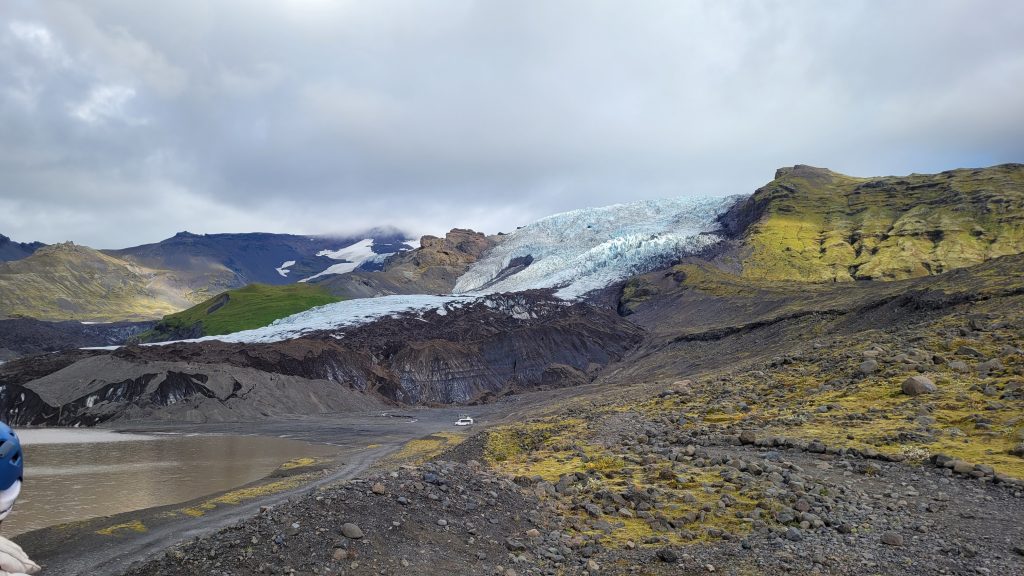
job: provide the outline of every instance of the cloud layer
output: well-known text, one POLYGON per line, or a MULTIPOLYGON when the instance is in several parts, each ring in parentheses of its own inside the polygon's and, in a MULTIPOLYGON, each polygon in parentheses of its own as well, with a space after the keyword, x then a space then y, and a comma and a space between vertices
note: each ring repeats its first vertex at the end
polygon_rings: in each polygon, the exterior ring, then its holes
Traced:
POLYGON ((654 197, 747 193, 766 181, 777 167, 805 162, 859 175, 899 174, 1024 160, 1024 6, 996 1, 787 2, 409 1, 302 0, 148 3, 11 0, 0 6, 0 233, 22 240, 73 240, 102 248, 156 241, 180 230, 334 233, 393 223, 413 233, 439 233, 453 226, 505 231, 555 211, 654 197))

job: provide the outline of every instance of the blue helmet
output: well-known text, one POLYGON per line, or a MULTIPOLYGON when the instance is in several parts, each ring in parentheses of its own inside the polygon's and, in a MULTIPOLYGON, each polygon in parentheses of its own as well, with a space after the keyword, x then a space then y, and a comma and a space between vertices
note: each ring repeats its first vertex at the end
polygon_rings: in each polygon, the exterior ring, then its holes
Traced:
POLYGON ((0 422, 0 490, 5 490, 9 488, 17 481, 21 481, 23 477, 23 456, 20 441, 15 433, 7 424, 0 422))

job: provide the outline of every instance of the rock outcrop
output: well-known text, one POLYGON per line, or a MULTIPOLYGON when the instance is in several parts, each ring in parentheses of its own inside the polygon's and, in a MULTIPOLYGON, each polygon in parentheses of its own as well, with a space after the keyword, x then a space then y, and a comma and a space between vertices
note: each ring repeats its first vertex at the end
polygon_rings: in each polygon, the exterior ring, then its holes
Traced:
POLYGON ((475 231, 456 228, 447 233, 444 238, 427 235, 421 238, 420 248, 396 254, 387 260, 380 271, 356 271, 348 274, 328 276, 314 281, 333 294, 345 298, 358 298, 397 294, 446 294, 451 292, 458 278, 485 253, 500 241, 501 236, 487 236, 475 231))

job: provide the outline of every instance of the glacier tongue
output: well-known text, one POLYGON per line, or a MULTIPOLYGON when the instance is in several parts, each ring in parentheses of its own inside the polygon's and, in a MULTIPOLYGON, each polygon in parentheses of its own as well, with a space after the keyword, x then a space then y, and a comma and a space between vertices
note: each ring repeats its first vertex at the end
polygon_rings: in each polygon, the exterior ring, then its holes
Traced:
POLYGON ((559 288, 557 295, 563 298, 575 298, 633 275, 650 271, 667 264, 683 255, 697 252, 719 241, 717 217, 738 200, 738 196, 722 198, 684 198, 642 201, 597 208, 582 209, 551 216, 516 230, 459 278, 453 292, 459 294, 510 292, 541 288, 559 288), (533 261, 522 270, 507 276, 502 275, 511 264, 525 261, 529 256, 533 261))
MULTIPOLYGON (((457 307, 475 301, 478 297, 419 295, 395 295, 370 298, 347 300, 317 307, 275 321, 268 326, 224 335, 210 336, 184 341, 189 342, 216 341, 244 343, 268 343, 297 338, 310 333, 366 323, 382 317, 400 313, 435 311, 443 316, 449 307, 457 307)), ((173 342, 164 342, 157 345, 169 344, 173 342)))

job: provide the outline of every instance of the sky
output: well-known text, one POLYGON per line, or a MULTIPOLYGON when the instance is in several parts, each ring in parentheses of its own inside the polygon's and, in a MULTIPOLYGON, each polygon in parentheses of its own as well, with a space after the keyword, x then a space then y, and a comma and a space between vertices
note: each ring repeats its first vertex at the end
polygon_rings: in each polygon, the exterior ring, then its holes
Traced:
POLYGON ((509 230, 555 212, 650 198, 747 194, 772 179, 776 167, 803 163, 860 176, 922 173, 1024 160, 1024 3, 1013 1, 807 1, 393 0, 180 0, 156 3, 133 0, 3 0, 0 4, 0 233, 21 241, 65 241, 108 249, 156 241, 183 230, 199 233, 259 231, 343 235, 390 224, 413 235, 466 227, 490 233, 509 230))

